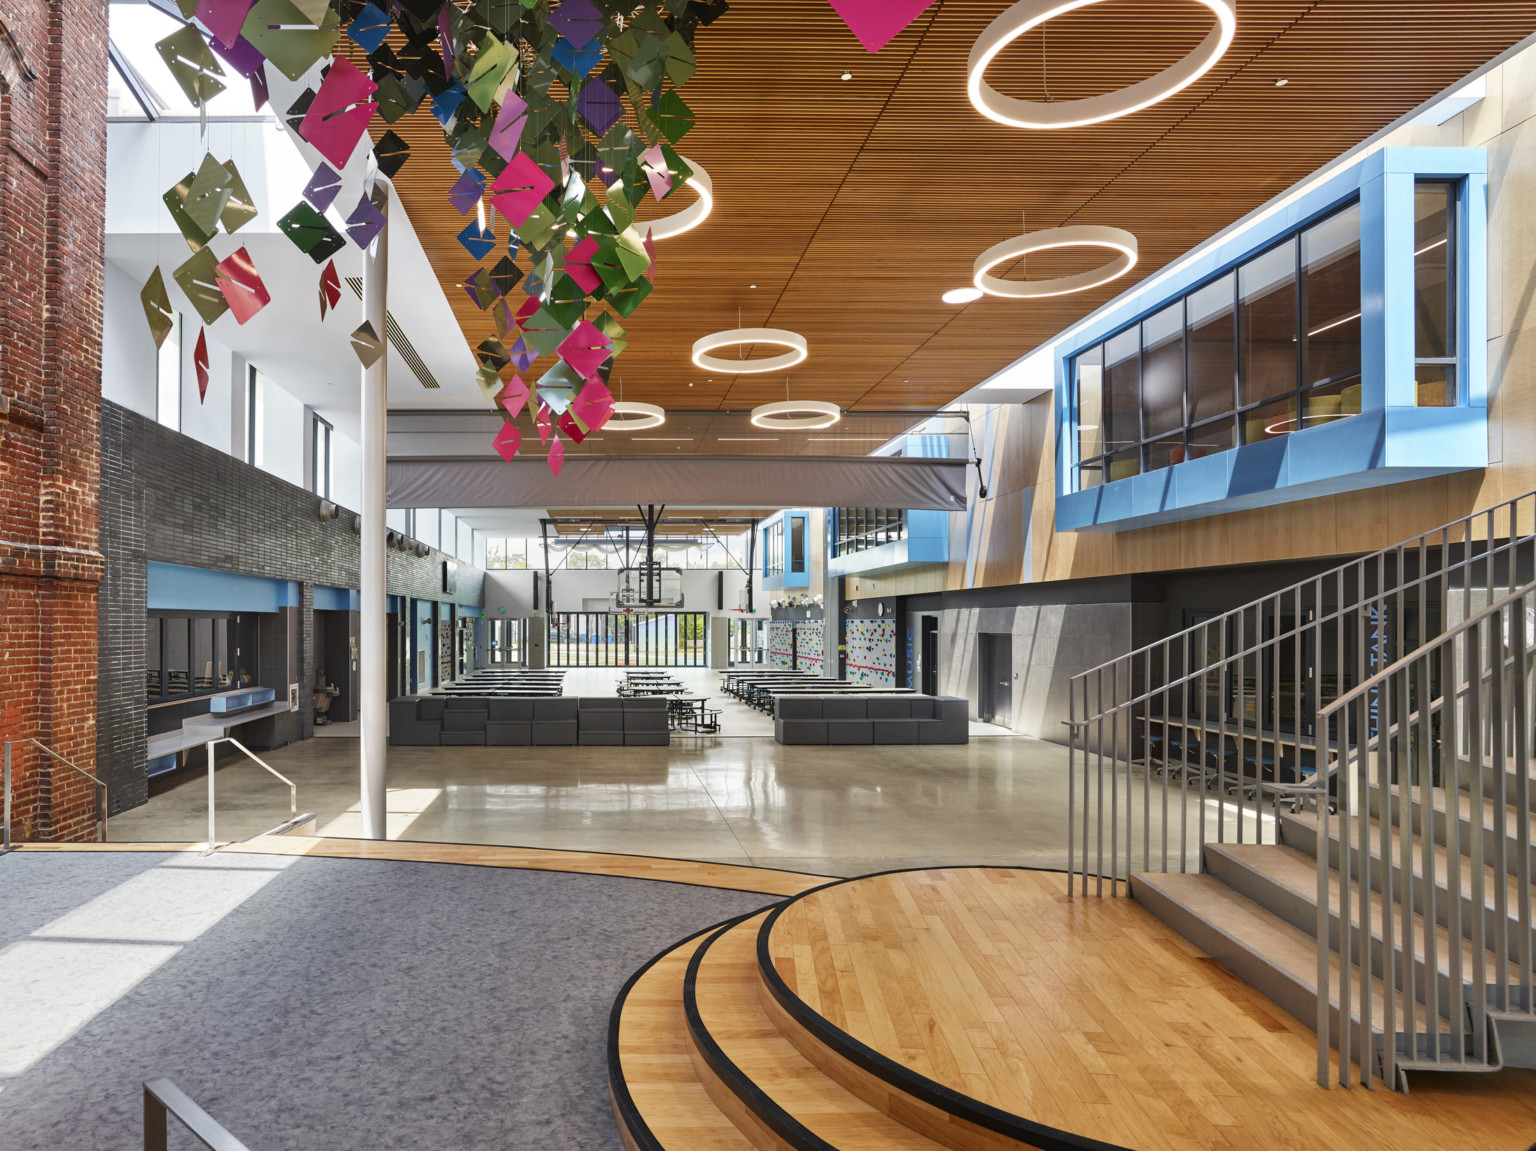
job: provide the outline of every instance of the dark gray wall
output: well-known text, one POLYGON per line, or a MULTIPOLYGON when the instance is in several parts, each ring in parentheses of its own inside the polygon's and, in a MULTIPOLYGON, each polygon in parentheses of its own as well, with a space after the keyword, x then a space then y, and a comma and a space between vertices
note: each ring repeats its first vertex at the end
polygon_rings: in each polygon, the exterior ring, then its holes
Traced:
MULTIPOLYGON (((154 561, 299 582, 302 606, 263 620, 262 657, 292 650, 283 682, 301 683, 300 712, 274 721, 269 742, 282 743, 312 735, 312 704, 307 690, 316 668, 312 620, 313 586, 358 587, 359 542, 347 513, 327 522, 319 519, 320 499, 313 494, 105 399, 101 411, 100 547, 105 560, 105 578, 99 602, 98 730, 97 761, 115 813, 141 804, 147 798, 144 627, 147 605, 147 562, 154 561), (283 637, 273 633, 268 647, 267 628, 282 628, 283 637)), ((392 594, 442 601, 442 562, 449 557, 435 550, 424 557, 390 550, 387 581, 392 594)), ((455 603, 482 604, 483 572, 460 563, 455 603)))

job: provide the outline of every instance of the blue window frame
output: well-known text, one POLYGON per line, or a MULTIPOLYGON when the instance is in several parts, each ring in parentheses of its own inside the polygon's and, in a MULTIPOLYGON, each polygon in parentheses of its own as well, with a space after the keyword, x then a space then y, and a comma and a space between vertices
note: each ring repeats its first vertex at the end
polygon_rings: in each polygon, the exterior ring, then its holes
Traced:
POLYGON ((1273 216, 1199 253, 1182 268, 1108 306, 1069 341, 1058 361, 1058 530, 1130 528, 1480 467, 1486 464, 1485 301, 1486 158, 1482 149, 1382 149, 1308 191, 1273 216))

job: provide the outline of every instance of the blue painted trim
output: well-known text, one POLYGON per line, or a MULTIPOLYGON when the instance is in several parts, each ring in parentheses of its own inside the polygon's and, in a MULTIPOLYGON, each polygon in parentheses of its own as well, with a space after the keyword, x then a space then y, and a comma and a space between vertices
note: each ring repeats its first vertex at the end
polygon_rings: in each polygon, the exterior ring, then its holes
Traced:
POLYGON ((317 585, 313 588, 313 605, 315 610, 360 610, 360 592, 356 590, 317 585))
POLYGON ((812 549, 817 543, 810 538, 809 524, 810 518, 809 509, 796 508, 782 510, 760 522, 758 543, 760 559, 759 574, 764 590, 779 590, 789 588, 808 588, 810 584, 810 573, 812 565, 812 549), (805 571, 797 574, 788 570, 790 561, 790 519, 796 516, 804 516, 807 523, 805 546, 805 571), (767 541, 770 529, 781 522, 784 526, 784 554, 785 571, 771 576, 766 568, 769 560, 767 541))
POLYGON ((298 606, 299 588, 296 582, 148 561, 147 566, 147 608, 151 610, 245 612, 274 612, 283 607, 298 606))
POLYGON ((1058 353, 1056 366, 1057 530, 1121 530, 1486 467, 1487 155, 1482 148, 1388 148, 1374 153, 1311 189, 1276 214, 1213 247, 1150 292, 1132 293, 1106 310, 1058 353), (1075 356, 1338 209, 1358 195, 1362 220, 1362 413, 1327 425, 1080 492, 1071 490, 1077 482, 1077 422, 1070 374, 1075 356), (1414 380, 1414 184, 1421 179, 1455 180, 1459 185, 1457 250, 1460 408, 1417 409, 1414 380))

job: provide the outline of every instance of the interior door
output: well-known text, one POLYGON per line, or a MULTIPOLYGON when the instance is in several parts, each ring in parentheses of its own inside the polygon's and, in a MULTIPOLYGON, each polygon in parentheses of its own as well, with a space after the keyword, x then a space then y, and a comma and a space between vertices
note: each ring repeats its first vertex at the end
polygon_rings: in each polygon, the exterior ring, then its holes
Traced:
POLYGON ((1011 726, 1012 664, 1010 635, 983 633, 979 636, 979 687, 978 716, 982 721, 1011 726))
POLYGON ((921 681, 920 690, 924 695, 938 695, 938 617, 925 615, 921 618, 920 649, 921 681))

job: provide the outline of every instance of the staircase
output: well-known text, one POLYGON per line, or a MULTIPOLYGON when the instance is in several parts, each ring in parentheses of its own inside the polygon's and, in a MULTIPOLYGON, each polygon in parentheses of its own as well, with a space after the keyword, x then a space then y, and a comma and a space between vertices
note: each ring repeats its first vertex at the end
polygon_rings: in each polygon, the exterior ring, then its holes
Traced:
POLYGON ((1408 1073, 1536 1067, 1536 990, 1532 904, 1536 854, 1536 768, 1532 761, 1536 682, 1536 495, 1527 495, 1284 590, 1074 678, 1072 692, 1073 894, 1130 895, 1224 966, 1317 1030, 1317 1082, 1409 1088, 1408 1073))

